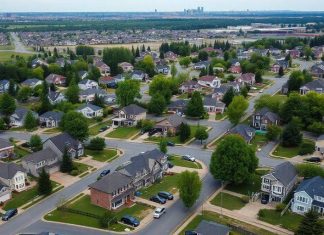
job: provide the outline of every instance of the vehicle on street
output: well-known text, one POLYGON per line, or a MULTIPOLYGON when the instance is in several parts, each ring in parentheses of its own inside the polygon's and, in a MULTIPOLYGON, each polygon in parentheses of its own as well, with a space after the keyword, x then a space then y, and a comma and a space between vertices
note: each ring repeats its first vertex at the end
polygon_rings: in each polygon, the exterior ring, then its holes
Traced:
POLYGON ((194 162, 197 160, 195 158, 189 155, 184 155, 183 154, 182 159, 188 161, 194 162))
POLYGON ((166 209, 164 208, 156 208, 153 214, 153 217, 158 219, 159 218, 166 212, 166 209))
POLYGON ((109 174, 110 172, 110 170, 109 169, 105 169, 107 170, 103 170, 100 174, 100 177, 103 177, 109 174))
POLYGON ((171 193, 163 191, 162 191, 158 193, 158 196, 165 199, 169 200, 173 200, 174 197, 173 196, 171 193))
POLYGON ((18 211, 15 207, 14 209, 10 209, 7 211, 6 212, 2 217, 3 222, 4 221, 7 221, 11 218, 15 216, 18 212, 18 211))
POLYGON ((172 147, 175 146, 175 143, 168 141, 167 143, 167 147, 168 146, 172 147))
POLYGON ((269 195, 263 194, 265 195, 262 195, 261 199, 261 203, 264 204, 268 204, 269 200, 269 195))
POLYGON ((140 224, 139 220, 134 217, 129 215, 126 215, 121 218, 121 222, 126 223, 124 224, 130 225, 134 227, 140 226, 138 225, 140 224))
POLYGON ((157 195, 153 196, 149 199, 152 201, 160 204, 165 204, 166 203, 166 199, 162 198, 157 195))
POLYGON ((316 163, 320 163, 321 162, 321 158, 317 157, 311 157, 304 160, 306 161, 316 163))
POLYGON ((185 235, 202 235, 197 232, 193 230, 187 230, 189 231, 185 231, 185 235))

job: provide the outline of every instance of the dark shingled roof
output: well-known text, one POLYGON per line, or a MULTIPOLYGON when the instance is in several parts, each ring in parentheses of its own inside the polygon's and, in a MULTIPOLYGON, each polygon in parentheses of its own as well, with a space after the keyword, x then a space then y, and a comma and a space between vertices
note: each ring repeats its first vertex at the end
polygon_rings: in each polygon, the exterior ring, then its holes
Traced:
POLYGON ((23 158, 23 161, 28 162, 33 162, 34 164, 38 164, 37 163, 48 159, 52 159, 57 157, 57 155, 51 148, 48 148, 35 152, 23 158))
POLYGON ((64 113, 59 111, 49 111, 45 113, 44 113, 41 115, 39 116, 42 118, 52 118, 53 120, 60 121, 62 118, 64 113))
POLYGON ((123 108, 122 110, 128 115, 136 115, 146 112, 146 109, 143 108, 135 104, 130 104, 132 105, 129 105, 123 108))
POLYGON ((277 120, 279 120, 279 116, 275 113, 269 110, 269 108, 265 107, 263 108, 255 113, 255 114, 259 114, 259 115, 267 117, 270 121, 275 122, 277 120))
POLYGON ((185 108, 187 106, 188 102, 188 100, 180 99, 179 100, 171 101, 171 102, 168 106, 168 108, 177 108, 181 107, 185 108))
POLYGON ((181 123, 186 123, 185 119, 182 117, 176 114, 172 114, 174 115, 170 115, 167 119, 169 122, 173 127, 177 127, 181 125, 181 123))
POLYGON ((21 166, 14 163, 10 163, 0 162, 0 177, 6 179, 12 179, 17 172, 18 171, 25 172, 25 171, 21 166))
POLYGON ((307 179, 302 182, 295 191, 295 192, 299 192, 304 191, 311 197, 314 198, 315 195, 318 196, 324 197, 324 178, 320 177, 321 176, 317 176, 310 179, 307 179))
POLYGON ((305 87, 310 90, 315 91, 318 89, 322 89, 323 90, 320 90, 324 92, 324 79, 318 79, 316 80, 315 80, 311 82, 307 83, 301 87, 301 88, 305 87))
POLYGON ((214 222, 202 220, 199 224, 195 231, 200 234, 205 235, 227 235, 230 231, 229 227, 214 222))
POLYGON ((271 173, 273 176, 285 186, 289 185, 290 182, 297 176, 297 172, 294 166, 289 162, 285 162, 276 166, 272 172, 271 173))
POLYGON ((255 130, 249 126, 244 124, 238 124, 238 125, 232 128, 229 132, 232 134, 237 134, 241 136, 247 141, 253 140, 252 139, 254 135, 255 131, 255 130), (252 133, 252 136, 249 135, 249 133, 252 133))
POLYGON ((74 149, 78 149, 78 146, 81 142, 75 139, 67 133, 62 133, 60 134, 50 138, 44 142, 51 140, 58 149, 63 153, 64 153, 66 147, 70 146, 74 148, 74 149))
POLYGON ((94 183, 89 185, 89 187, 106 193, 110 194, 115 191, 131 183, 132 181, 131 177, 125 175, 118 172, 114 172, 110 174, 109 174, 101 179, 94 183))

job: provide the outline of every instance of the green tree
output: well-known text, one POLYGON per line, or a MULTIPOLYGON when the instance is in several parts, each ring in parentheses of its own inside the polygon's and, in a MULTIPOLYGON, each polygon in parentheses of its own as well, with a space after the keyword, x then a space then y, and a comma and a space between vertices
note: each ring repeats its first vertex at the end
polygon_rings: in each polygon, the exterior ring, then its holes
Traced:
POLYGON ((137 98, 141 98, 140 89, 140 82, 135 80, 126 80, 122 82, 120 82, 118 83, 118 87, 116 90, 116 95, 117 103, 122 107, 124 107, 133 103, 134 103, 136 97, 137 98))
POLYGON ((288 88, 289 92, 294 91, 299 91, 300 87, 304 84, 304 76, 302 72, 300 71, 293 71, 290 76, 287 85, 288 83, 288 88))
POLYGON ((190 65, 191 61, 190 57, 183 57, 179 59, 179 64, 182 66, 186 67, 186 68, 190 65))
POLYGON ((31 130, 36 127, 37 127, 37 119, 35 118, 33 113, 31 112, 33 111, 28 111, 25 117, 24 122, 24 128, 28 129, 26 130, 31 130))
POLYGON ((73 104, 78 103, 79 101, 79 96, 80 90, 77 84, 76 83, 75 79, 74 77, 69 85, 68 89, 66 91, 65 95, 68 101, 72 103, 73 104))
MULTIPOLYGON (((133 56, 130 50, 126 48, 122 47, 118 47, 114 48, 105 48, 103 52, 103 59, 105 63, 109 66, 110 66, 111 72, 111 73, 113 76, 118 74, 120 71, 118 67, 118 63, 124 62, 128 62, 131 63, 133 59, 133 56)), ((138 52, 138 57, 139 55, 139 50, 138 52)))
POLYGON ((259 71, 256 71, 255 77, 255 81, 258 83, 262 83, 263 81, 262 75, 262 71, 258 70, 259 71))
POLYGON ((81 141, 83 141, 87 139, 89 135, 88 122, 88 120, 80 113, 73 111, 69 111, 63 115, 62 119, 60 123, 60 128, 64 131, 68 133, 73 137, 81 141))
POLYGON ((98 151, 102 151, 106 146, 105 139, 100 137, 96 137, 91 139, 89 145, 86 147, 89 149, 98 151))
POLYGON ((143 71, 149 75, 149 77, 153 77, 155 74, 155 64, 152 56, 148 55, 144 56, 143 60, 138 62, 135 64, 135 68, 143 71))
POLYGON ((284 129, 282 135, 282 145, 285 147, 295 147, 300 145, 302 141, 302 135, 300 131, 300 127, 295 123, 291 121, 284 129))
POLYGON ((197 128, 199 129, 197 129, 195 134, 195 138, 201 141, 201 145, 203 141, 204 140, 208 139, 209 135, 205 128, 199 127, 197 128))
POLYGON ((282 132, 282 130, 279 126, 275 125, 271 125, 267 127, 267 131, 266 136, 268 140, 273 141, 277 140, 279 139, 282 132))
POLYGON ((235 135, 228 135, 218 144, 216 151, 212 155, 210 165, 210 171, 214 178, 233 183, 238 184, 248 180, 254 173, 258 165, 258 159, 255 155, 255 151, 247 144, 241 136, 235 135))
POLYGON ((234 87, 230 87, 226 92, 223 97, 222 102, 226 104, 227 108, 229 106, 233 99, 235 95, 235 92, 233 88, 234 87))
POLYGON ((182 142, 182 143, 186 141, 190 136, 191 134, 191 130, 189 125, 185 123, 181 123, 180 127, 179 128, 179 134, 180 142, 182 142))
POLYGON ((160 151, 166 154, 167 152, 167 142, 165 138, 162 138, 159 143, 159 147, 160 151))
POLYGON ((44 69, 43 71, 42 67, 38 67, 32 70, 32 76, 39 79, 44 79, 44 69))
POLYGON ((244 98, 243 96, 235 96, 233 99, 233 100, 229 106, 228 105, 227 114, 229 119, 231 123, 236 124, 238 124, 240 120, 243 116, 249 104, 248 103, 244 98))
POLYGON ((148 108, 149 112, 153 113, 157 115, 161 115, 163 113, 167 106, 165 99, 163 96, 159 94, 155 94, 151 99, 148 105, 148 108))
POLYGON ((26 102, 30 96, 31 96, 32 92, 31 88, 27 87, 21 87, 23 88, 19 89, 17 96, 17 100, 21 102, 26 102))
POLYGON ((188 171, 183 172, 179 174, 179 179, 177 185, 179 189, 179 196, 183 202, 185 206, 185 207, 190 208, 194 205, 198 198, 199 198, 202 187, 202 182, 197 172, 196 171, 192 172, 188 171))
POLYGON ((152 97, 157 94, 158 94, 162 95, 165 99, 166 102, 169 103, 171 99, 175 84, 173 81, 173 79, 171 79, 162 75, 159 75, 155 76, 150 84, 149 89, 149 95, 152 97))
POLYGON ((98 96, 96 93, 93 101, 92 104, 103 108, 106 106, 104 100, 104 98, 99 96, 98 96))
POLYGON ((4 93, 4 94, 0 96, 0 111, 3 115, 8 116, 12 115, 15 112, 16 108, 16 104, 14 98, 9 95, 8 93, 4 93))
POLYGON ((245 86, 242 88, 241 89, 240 94, 245 98, 247 98, 248 94, 248 92, 249 92, 247 87, 245 86))
POLYGON ((200 51, 198 55, 198 59, 201 61, 207 61, 208 59, 208 53, 205 51, 200 51))
POLYGON ((52 192, 52 185, 49 174, 46 172, 44 168, 42 168, 42 170, 40 174, 39 175, 37 186, 38 193, 41 195, 50 195, 52 192))
POLYGON ((272 112, 279 113, 281 107, 284 103, 287 100, 281 96, 274 96, 267 94, 265 94, 255 101, 254 109, 255 108, 256 110, 260 110, 263 108, 269 108, 272 112))
POLYGON ((48 95, 49 89, 48 85, 46 81, 43 81, 42 88, 42 90, 40 98, 41 104, 39 108, 39 113, 42 114, 46 112, 51 110, 52 108, 52 106, 49 100, 48 95))
POLYGON ((299 226, 297 231, 296 231, 295 235, 322 235, 323 233, 324 228, 323 223, 322 224, 319 220, 319 214, 313 210, 311 210, 306 213, 305 212, 305 216, 301 222, 299 226))
POLYGON ((70 156, 68 155, 67 150, 65 150, 63 155, 61 164, 60 169, 61 172, 66 173, 70 173, 73 169, 73 162, 70 156))
POLYGON ((16 95, 16 91, 17 91, 16 85, 13 79, 10 79, 9 82, 9 87, 8 92, 11 96, 15 96, 16 95))
POLYGON ((213 66, 211 64, 208 68, 208 75, 213 76, 214 74, 213 66))
POLYGON ((41 139, 39 135, 32 135, 29 141, 30 146, 33 151, 35 152, 39 151, 43 149, 43 144, 41 139))
POLYGON ((186 114, 187 116, 201 118, 204 114, 205 112, 203 104, 202 98, 199 92, 195 91, 192 95, 191 99, 190 100, 187 105, 186 110, 186 114))
POLYGON ((173 79, 177 74, 177 69, 174 63, 171 65, 171 75, 173 79))

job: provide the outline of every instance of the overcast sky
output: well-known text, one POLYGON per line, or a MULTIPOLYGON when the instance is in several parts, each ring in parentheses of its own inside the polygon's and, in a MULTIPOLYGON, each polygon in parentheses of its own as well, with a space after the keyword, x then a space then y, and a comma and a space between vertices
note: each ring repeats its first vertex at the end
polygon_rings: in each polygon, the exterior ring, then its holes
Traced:
POLYGON ((74 11, 98 11, 102 12, 121 11, 154 11, 155 8, 159 11, 181 11, 185 8, 195 8, 198 6, 204 6, 206 11, 219 11, 242 10, 295 10, 304 11, 308 10, 315 11, 324 11, 324 0, 89 0, 10 0, 0 0, 0 12, 41 12, 45 11, 49 12, 74 11))

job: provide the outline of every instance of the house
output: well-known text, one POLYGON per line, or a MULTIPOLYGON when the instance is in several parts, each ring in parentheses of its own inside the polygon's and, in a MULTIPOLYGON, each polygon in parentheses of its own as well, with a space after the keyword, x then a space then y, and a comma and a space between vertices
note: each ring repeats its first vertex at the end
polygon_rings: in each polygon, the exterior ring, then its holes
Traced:
POLYGON ((123 63, 119 63, 118 65, 121 69, 122 67, 123 72, 132 72, 134 68, 135 67, 131 64, 127 62, 121 62, 123 63))
POLYGON ((8 91, 9 90, 9 86, 10 84, 9 80, 0 80, 0 93, 4 93, 8 91))
POLYGON ((220 86, 215 88, 213 92, 212 97, 213 98, 219 101, 221 101, 228 90, 232 88, 234 91, 238 93, 240 91, 240 87, 238 83, 234 82, 230 83, 225 83, 220 85, 220 86))
POLYGON ((234 80, 242 85, 244 85, 251 86, 255 84, 255 74, 251 73, 246 73, 244 74, 240 74, 242 75, 234 80))
POLYGON ((235 134, 239 135, 249 144, 255 135, 255 129, 254 129, 247 125, 243 124, 238 124, 238 125, 234 127, 230 130, 229 129, 228 134, 235 134))
POLYGON ((29 110, 25 108, 16 108, 15 112, 10 116, 10 125, 13 126, 18 127, 22 127, 24 125, 24 121, 26 116, 29 111, 31 111, 35 119, 38 119, 38 114, 33 111, 29 110))
POLYGON ((228 71, 231 73, 236 74, 240 74, 242 71, 239 61, 238 64, 231 65, 231 66, 228 71))
POLYGON ((230 228, 224 225, 220 224, 210 221, 202 220, 199 224, 195 230, 198 234, 209 235, 229 235, 230 231, 230 228))
POLYGON ((177 60, 178 56, 178 55, 171 51, 167 51, 169 52, 165 52, 164 55, 164 59, 169 62, 173 62, 177 60))
POLYGON ((22 165, 25 170, 30 174, 38 178, 43 168, 48 174, 56 173, 55 172, 59 171, 61 162, 57 154, 50 148, 44 148, 44 149, 37 152, 32 153, 22 159, 22 165))
POLYGON ((96 81, 87 79, 85 79, 81 80, 78 84, 78 86, 81 90, 92 89, 98 89, 99 87, 98 83, 96 81))
POLYGON ((200 77, 198 81, 198 84, 204 87, 208 87, 215 88, 220 86, 221 84, 220 79, 216 78, 218 77, 212 76, 207 75, 207 76, 200 77))
POLYGON ((91 203, 100 207, 110 210, 114 210, 134 200, 135 189, 132 182, 133 181, 132 177, 126 175, 119 172, 114 172, 102 178, 94 183, 89 185, 90 193, 91 203))
POLYGON ((157 65, 155 69, 156 72, 158 73, 165 74, 165 75, 169 74, 170 69, 168 65, 162 64, 158 65, 157 65))
POLYGON ((66 77, 65 77, 61 75, 53 74, 49 74, 51 75, 48 75, 45 79, 48 84, 52 84, 59 85, 63 86, 66 85, 66 77))
POLYGON ((49 91, 48 96, 48 98, 50 102, 52 105, 57 104, 63 101, 66 101, 66 99, 63 93, 62 93, 58 91, 49 91))
POLYGON ((43 143, 43 149, 50 148, 56 153, 60 160, 62 160, 62 157, 65 151, 67 151, 67 154, 72 158, 76 158, 84 155, 84 148, 83 144, 79 141, 75 139, 67 133, 62 133, 60 134, 55 136, 48 139, 43 143))
POLYGON ((135 70, 130 74, 132 79, 136 80, 143 81, 147 78, 147 73, 146 75, 143 71, 139 70, 135 70))
POLYGON ((109 75, 110 73, 110 67, 102 61, 100 60, 94 60, 94 66, 98 68, 100 72, 101 75, 104 76, 109 75))
POLYGON ((117 87, 117 83, 116 79, 110 76, 102 76, 104 77, 100 77, 99 80, 99 84, 107 87, 108 88, 115 88, 117 87))
POLYGON ((0 181, 0 204, 1 204, 11 199, 12 195, 11 197, 11 191, 9 187, 8 186, 4 184, 0 181))
POLYGON ((88 77, 89 73, 87 71, 81 70, 83 71, 79 71, 78 74, 79 78, 82 80, 88 77))
POLYGON ((32 68, 35 68, 39 66, 43 66, 43 65, 47 67, 50 65, 45 61, 39 58, 34 58, 36 59, 32 60, 31 64, 32 68))
POLYGON ((303 95, 307 94, 308 92, 313 91, 320 94, 324 93, 324 79, 320 78, 321 79, 317 79, 305 84, 301 87, 300 88, 300 94, 303 95))
POLYGON ((291 205, 291 210, 296 213, 301 214, 303 214, 311 210, 317 211, 320 215, 324 216, 324 178, 320 177, 321 176, 317 176, 309 179, 304 179, 304 181, 300 184, 296 190, 295 190, 293 199, 291 205))
POLYGON ((322 156, 324 153, 324 135, 321 135, 317 138, 315 146, 315 150, 321 154, 322 156))
POLYGON ((15 191, 19 192, 24 190, 26 189, 26 185, 27 177, 25 170, 19 165, 15 163, 9 162, 11 163, 1 162, 0 163, 0 182, 4 185, 10 188, 11 191, 15 191))
POLYGON ((96 94, 99 97, 104 98, 107 94, 108 93, 104 90, 99 88, 98 89, 94 88, 88 88, 90 89, 82 90, 80 91, 79 96, 79 101, 82 102, 92 102, 95 98, 96 94))
POLYGON ((288 86, 288 82, 287 82, 283 84, 281 89, 281 93, 284 94, 288 94, 289 91, 288 86))
POLYGON ((112 119, 113 123, 113 127, 126 126, 135 126, 139 120, 143 120, 146 119, 146 109, 143 108, 135 104, 131 104, 119 110, 116 117, 112 119))
POLYGON ((29 78, 31 79, 26 79, 25 81, 21 83, 22 86, 32 88, 30 89, 34 89, 36 86, 41 85, 42 85, 43 81, 36 78, 29 78))
POLYGON ((322 78, 324 78, 324 62, 320 62, 322 63, 318 63, 312 66, 310 70, 311 75, 315 77, 322 78))
POLYGON ((181 93, 193 93, 195 91, 199 91, 201 90, 201 86, 199 85, 197 81, 191 80, 187 80, 189 81, 186 81, 180 86, 179 91, 181 93))
POLYGON ((116 83, 118 83, 125 80, 126 76, 122 74, 119 74, 113 77, 113 79, 114 79, 116 83))
POLYGON ((53 128, 54 127, 59 127, 59 125, 63 116, 64 113, 59 111, 48 111, 39 116, 39 122, 41 127, 53 128))
POLYGON ((275 113, 270 111, 268 108, 265 107, 258 111, 257 111, 253 114, 252 121, 252 126, 257 129, 264 130, 266 130, 269 125, 278 125, 280 121, 279 115, 278 115, 275 113))
POLYGON ((300 51, 295 49, 291 49, 293 50, 287 50, 287 53, 290 54, 291 58, 294 59, 295 59, 300 57, 300 51))
POLYGON ((292 189, 296 183, 297 179, 297 172, 294 166, 290 162, 286 161, 276 166, 270 173, 265 175, 261 177, 261 188, 262 194, 270 195, 269 196, 269 201, 283 202, 292 189))
POLYGON ((197 70, 207 69, 209 67, 210 63, 209 61, 201 61, 196 63, 193 65, 193 67, 196 71, 197 70))
POLYGON ((71 61, 69 60, 64 59, 66 58, 57 58, 56 62, 55 63, 59 66, 61 67, 59 68, 63 68, 66 66, 64 65, 71 64, 71 61))
POLYGON ((271 71, 275 73, 279 73, 280 68, 282 67, 284 71, 285 70, 288 69, 289 65, 288 61, 284 60, 277 60, 277 62, 272 65, 271 70, 271 71))
POLYGON ((172 112, 177 114, 179 115, 183 115, 185 112, 188 102, 188 100, 178 99, 174 101, 173 102, 172 100, 170 104, 169 104, 167 108, 168 110, 168 112, 172 112))
POLYGON ((90 118, 101 117, 103 116, 103 108, 92 104, 82 104, 77 110, 77 112, 79 112, 83 114, 86 118, 90 118))
POLYGON ((181 124, 186 122, 184 118, 176 114, 173 114, 164 119, 161 120, 156 123, 155 128, 161 130, 161 132, 165 135, 169 133, 173 135, 175 135, 179 130, 181 124))
POLYGON ((7 158, 11 156, 14 152, 14 145, 9 141, 5 139, 0 138, 0 159, 5 158, 7 158))
POLYGON ((226 105, 223 102, 219 101, 218 100, 211 97, 206 96, 203 101, 203 105, 206 111, 206 112, 210 113, 223 114, 225 110, 226 105))

